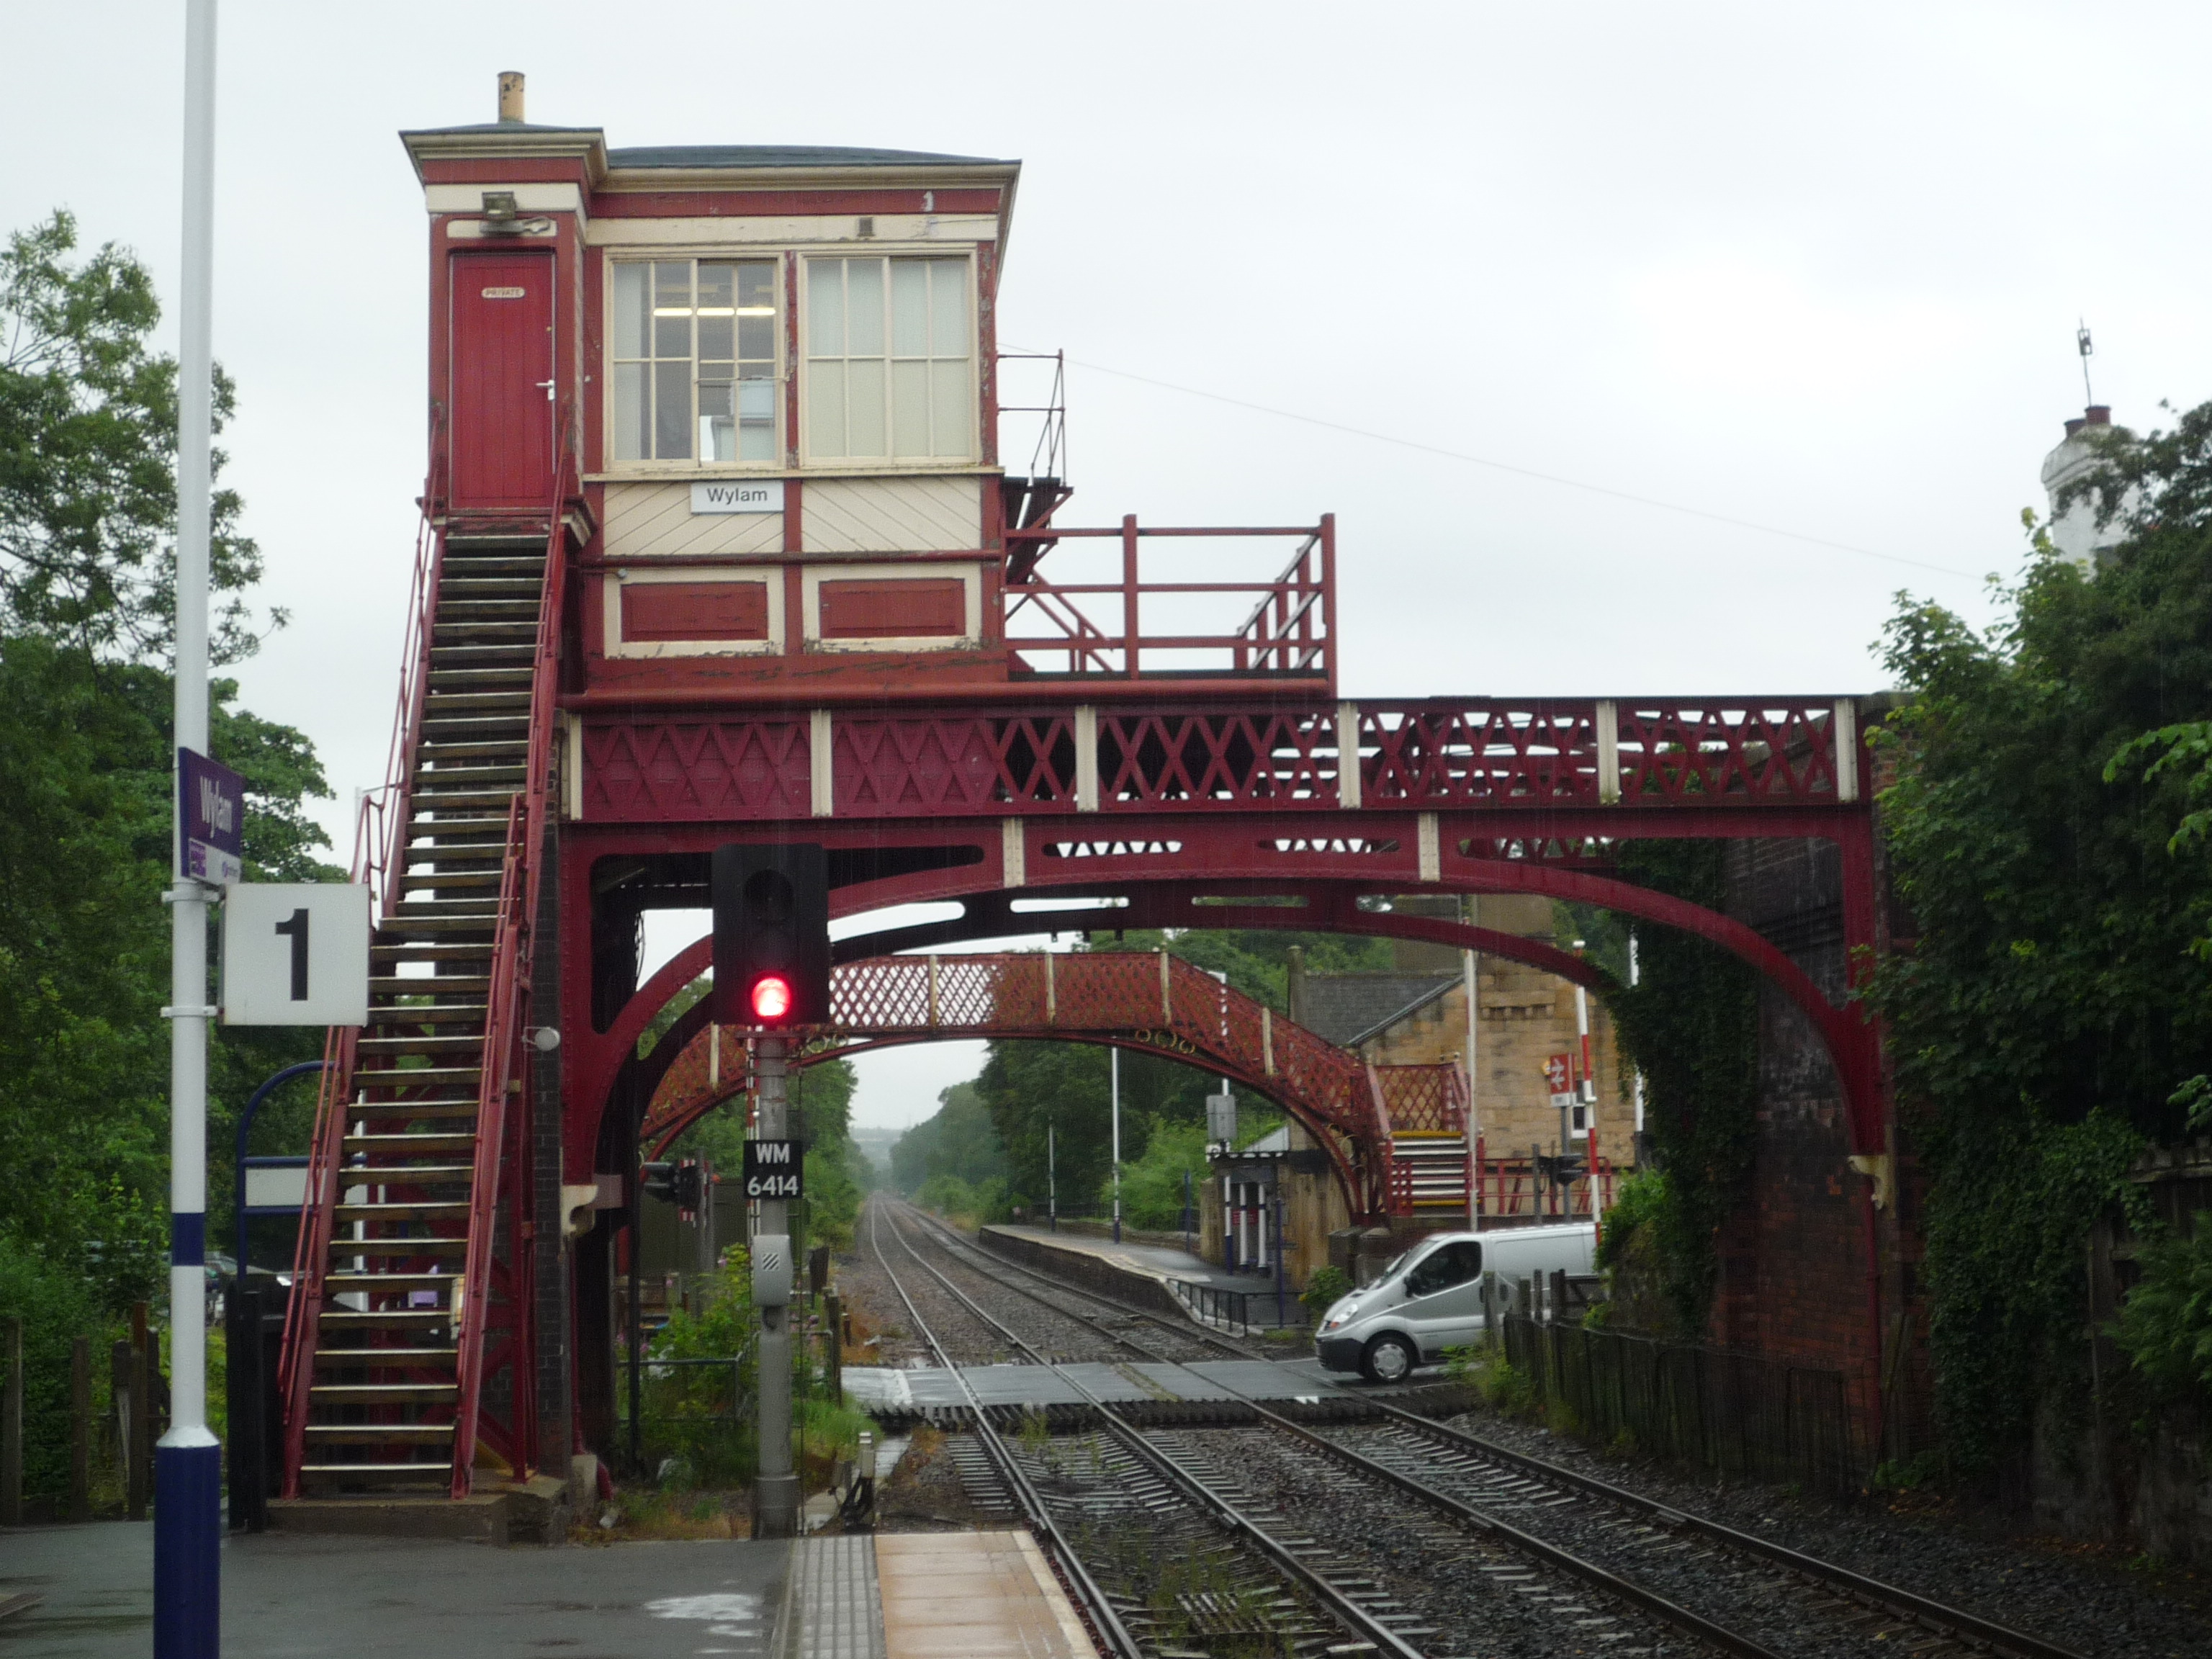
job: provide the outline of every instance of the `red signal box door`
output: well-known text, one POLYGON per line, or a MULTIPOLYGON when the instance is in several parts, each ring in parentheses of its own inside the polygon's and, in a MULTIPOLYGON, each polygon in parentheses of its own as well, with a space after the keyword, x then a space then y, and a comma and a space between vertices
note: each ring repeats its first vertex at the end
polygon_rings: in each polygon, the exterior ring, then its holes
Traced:
POLYGON ((556 405, 554 398, 554 262, 550 254, 457 254, 452 263, 449 390, 451 506, 456 511, 544 511, 551 493, 556 405))

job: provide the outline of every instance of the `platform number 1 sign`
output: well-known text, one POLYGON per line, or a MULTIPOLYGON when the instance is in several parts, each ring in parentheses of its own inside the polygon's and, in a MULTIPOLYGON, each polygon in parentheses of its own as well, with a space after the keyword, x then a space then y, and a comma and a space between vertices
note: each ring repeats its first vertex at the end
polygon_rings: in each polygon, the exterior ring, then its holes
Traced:
POLYGON ((226 887, 223 910, 222 1012, 225 1025, 362 1025, 367 1023, 370 933, 370 895, 366 885, 331 884, 233 884, 226 887))

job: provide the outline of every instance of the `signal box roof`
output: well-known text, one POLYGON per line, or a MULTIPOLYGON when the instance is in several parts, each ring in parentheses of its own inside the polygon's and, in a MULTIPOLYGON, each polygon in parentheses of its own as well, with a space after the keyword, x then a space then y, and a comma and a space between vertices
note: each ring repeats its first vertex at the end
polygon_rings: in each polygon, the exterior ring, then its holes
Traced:
POLYGON ((1006 159, 866 147, 793 144, 717 144, 607 148, 602 128, 506 121, 405 131, 400 135, 421 176, 424 162, 471 159, 543 157, 580 160, 591 186, 623 182, 609 174, 688 175, 686 183, 720 174, 732 183, 773 174, 852 177, 890 172, 1008 177, 1018 172, 1019 161, 1006 159))
POLYGON ((653 168, 702 168, 868 167, 1013 165, 1004 159, 884 149, 809 145, 710 145, 621 148, 607 152, 610 169, 653 168))

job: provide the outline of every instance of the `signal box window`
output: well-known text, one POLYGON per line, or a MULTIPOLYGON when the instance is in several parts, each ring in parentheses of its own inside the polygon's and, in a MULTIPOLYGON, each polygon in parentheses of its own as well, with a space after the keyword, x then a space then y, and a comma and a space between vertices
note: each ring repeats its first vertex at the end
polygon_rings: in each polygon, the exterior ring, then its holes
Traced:
POLYGON ((777 299, 775 261, 673 260, 613 264, 610 454, 613 461, 776 462, 781 458, 778 430, 777 299))
POLYGON ((809 455, 813 459, 966 459, 974 453, 975 422, 968 260, 940 258, 826 258, 808 259, 805 303, 809 455))

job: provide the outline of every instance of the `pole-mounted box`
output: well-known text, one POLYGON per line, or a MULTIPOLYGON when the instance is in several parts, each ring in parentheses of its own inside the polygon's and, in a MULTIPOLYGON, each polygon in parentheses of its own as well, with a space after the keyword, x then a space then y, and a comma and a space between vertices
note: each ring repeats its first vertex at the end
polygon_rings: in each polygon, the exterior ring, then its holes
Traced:
POLYGON ((764 1234, 755 1236, 751 1244, 751 1278, 755 1307, 762 1309, 781 1308, 790 1304, 792 1287, 792 1266, 790 1240, 786 1234, 764 1234))

